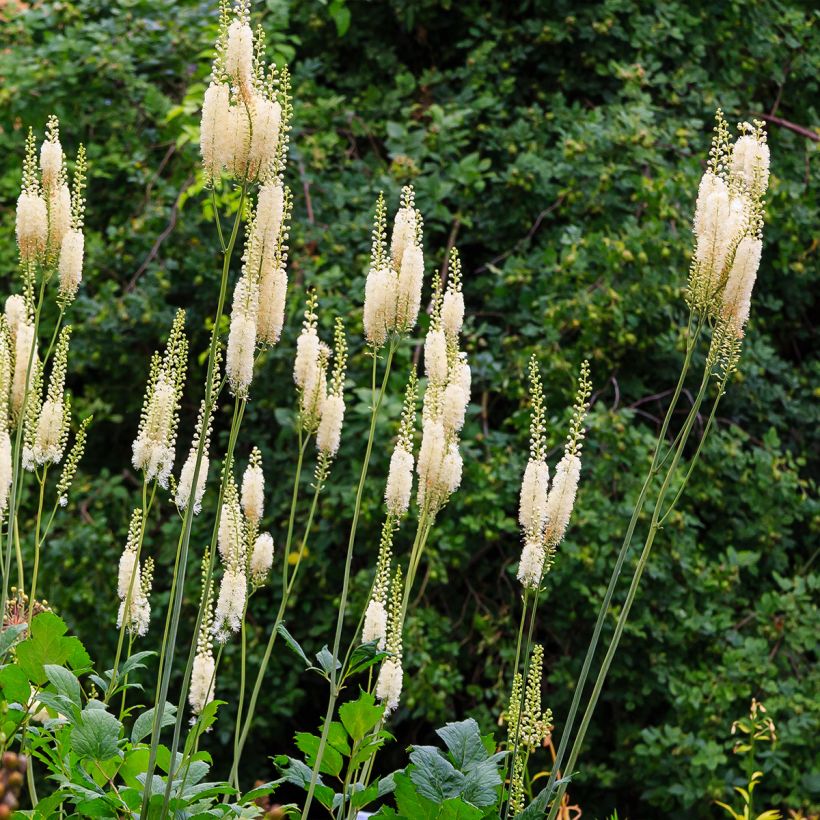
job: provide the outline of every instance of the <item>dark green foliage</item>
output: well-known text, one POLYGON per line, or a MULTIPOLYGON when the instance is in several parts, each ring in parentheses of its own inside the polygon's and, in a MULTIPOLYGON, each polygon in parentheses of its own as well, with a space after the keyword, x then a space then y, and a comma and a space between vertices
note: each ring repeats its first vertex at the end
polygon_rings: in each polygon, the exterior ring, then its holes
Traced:
MULTIPOLYGON (((589 356, 596 390, 576 515, 553 571, 536 638, 545 644, 546 696, 560 730, 598 606, 681 359, 682 294, 691 246, 690 220, 716 105, 731 121, 771 111, 772 173, 764 254, 741 366, 684 499, 659 538, 569 794, 591 816, 707 818, 743 777, 731 753, 730 725, 757 696, 777 724, 779 744, 765 756, 760 800, 785 810, 818 804, 814 741, 820 728, 816 658, 818 382, 816 311, 818 188, 816 145, 798 129, 818 135, 820 51, 813 6, 793 0, 752 3, 651 2, 303 2, 272 0, 253 4, 267 31, 270 53, 293 64, 296 108, 289 182, 295 194, 289 334, 263 361, 239 446, 241 464, 255 442, 263 451, 270 495, 265 523, 282 542, 294 449, 289 369, 303 283, 319 287, 326 334, 336 312, 347 316, 353 344, 350 378, 365 389, 369 372, 358 339, 371 210, 379 189, 395 207, 400 186, 412 181, 425 222, 429 264, 441 264, 449 240, 463 253, 474 397, 465 431, 465 481, 434 532, 405 637, 405 694, 391 726, 399 741, 379 756, 385 772, 406 765, 403 748, 432 741, 432 727, 471 714, 489 730, 506 700, 518 614, 516 492, 526 452, 525 366, 532 349, 541 350, 553 462, 564 437, 579 362, 589 356)), ((69 382, 80 415, 95 414, 85 466, 41 567, 42 589, 97 658, 113 658, 116 563, 137 486, 128 464, 148 361, 178 305, 191 306, 192 360, 204 351, 218 272, 217 244, 197 170, 197 109, 208 67, 216 14, 208 2, 46 2, 6 22, 0 34, 0 183, 3 271, 14 271, 13 218, 25 126, 42 130, 48 112, 61 116, 66 149, 87 143, 90 166, 86 279, 75 307, 69 382)), ((367 421, 366 393, 354 394, 338 459, 287 626, 310 658, 330 640, 360 445, 367 421)), ((271 775, 269 756, 286 750, 295 732, 315 727, 324 684, 282 642, 278 644, 244 765, 246 783, 271 775)), ((378 448, 363 508, 350 629, 368 592, 378 540, 381 492, 388 450, 378 448)), ((173 509, 160 502, 166 525, 150 527, 144 549, 157 557, 154 636, 161 632, 177 530, 173 509)), ((278 605, 278 592, 264 591, 253 598, 250 652, 254 669, 278 605)), ((218 688, 233 693, 239 651, 227 645, 218 688)), ((187 447, 200 389, 191 384, 179 447, 187 447)), ((225 707, 211 737, 214 749, 230 741, 230 707, 225 707)), ((198 591, 194 569, 182 633, 189 636, 198 591)), ((397 373, 387 411, 397 421, 403 377, 397 373)), ((209 536, 207 513, 195 521, 194 546, 209 536)), ((405 554, 411 534, 400 532, 395 550, 405 554)), ((397 371, 405 373, 411 351, 399 353, 397 371)), ((217 442, 230 419, 218 418, 217 442)), ((394 433, 385 422, 380 443, 394 433)))

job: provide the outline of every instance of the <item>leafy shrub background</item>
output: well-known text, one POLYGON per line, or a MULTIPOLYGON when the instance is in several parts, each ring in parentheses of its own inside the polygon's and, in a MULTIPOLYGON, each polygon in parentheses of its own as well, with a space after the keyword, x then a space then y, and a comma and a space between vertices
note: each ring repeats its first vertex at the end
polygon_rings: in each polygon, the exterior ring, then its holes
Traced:
MULTIPOLYGON (((765 759, 764 797, 779 808, 816 807, 820 794, 814 742, 820 727, 816 657, 818 513, 816 490, 818 439, 816 300, 820 43, 812 4, 796 2, 439 2, 432 0, 332 3, 271 0, 253 5, 266 27, 270 51, 294 70, 296 107, 290 179, 295 196, 290 334, 267 358, 248 407, 243 453, 260 444, 270 488, 269 525, 281 535, 293 452, 289 367, 303 282, 320 287, 328 329, 336 311, 350 316, 354 380, 366 386, 356 299, 362 293, 372 204, 380 188, 396 203, 400 186, 412 181, 425 216, 428 259, 440 265, 448 242, 457 242, 465 260, 468 346, 474 367, 474 401, 466 428, 465 482, 438 525, 408 627, 406 697, 395 721, 394 764, 410 742, 428 742, 442 721, 472 715, 490 730, 505 696, 517 614, 515 505, 527 434, 522 388, 527 358, 537 347, 545 370, 554 453, 562 443, 578 363, 590 356, 596 390, 577 514, 552 576, 538 636, 546 643, 547 696, 560 724, 669 387, 677 371, 693 201, 717 104, 734 120, 768 112, 811 131, 812 139, 773 122, 769 127, 773 161, 767 238, 743 363, 684 501, 659 542, 588 740, 583 781, 571 793, 592 818, 618 807, 621 816, 707 817, 739 773, 728 730, 754 695, 766 703, 781 740, 765 759)), ((136 486, 128 465, 148 359, 177 305, 188 305, 195 351, 204 351, 217 273, 216 241, 197 168, 198 111, 214 29, 214 4, 189 0, 52 1, 19 12, 13 3, 0 7, 0 211, 5 292, 14 272, 13 216, 25 128, 58 113, 69 150, 82 138, 91 161, 86 280, 75 307, 70 382, 80 414, 95 413, 85 471, 42 572, 47 595, 101 664, 113 657, 114 572, 136 486)), ((367 406, 364 392, 353 406, 289 627, 309 649, 327 641, 340 580, 342 547, 367 406)), ((268 774, 270 755, 291 749, 293 731, 315 728, 319 681, 305 680, 285 648, 279 647, 243 777, 268 774)), ((356 591, 363 602, 377 543, 386 448, 375 458, 358 549, 356 591)), ((166 525, 153 528, 145 543, 166 567, 176 544, 173 510, 165 503, 166 525)), ((269 591, 253 599, 258 644, 275 611, 276 595, 269 591)), ((233 645, 220 673, 219 689, 229 693, 237 670, 233 645)), ((155 599, 155 638, 168 594, 160 568, 155 599)), ((227 740, 231 710, 224 710, 213 743, 227 740)), ((398 416, 400 376, 388 411, 398 416)), ((199 544, 205 539, 206 515, 196 523, 199 544)))

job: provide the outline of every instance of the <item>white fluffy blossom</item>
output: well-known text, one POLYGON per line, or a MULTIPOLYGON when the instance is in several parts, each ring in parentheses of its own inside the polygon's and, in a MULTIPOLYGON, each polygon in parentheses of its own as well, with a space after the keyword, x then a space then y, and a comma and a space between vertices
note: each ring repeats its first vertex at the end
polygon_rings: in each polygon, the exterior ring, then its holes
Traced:
POLYGON ((382 601, 371 599, 367 607, 362 632, 362 643, 377 642, 377 648, 381 651, 385 650, 387 632, 388 614, 385 606, 382 601))
POLYGON ((398 706, 402 689, 403 675, 401 662, 388 658, 382 663, 376 686, 376 697, 385 705, 385 715, 391 714, 398 706))
POLYGON ((520 493, 519 516, 519 522, 524 531, 530 533, 540 533, 546 518, 549 471, 548 465, 542 460, 529 459, 522 480, 520 493))
POLYGON ((269 100, 257 94, 253 100, 251 137, 248 160, 251 176, 263 175, 275 159, 278 144, 282 113, 281 105, 276 100, 269 100))
POLYGON ((222 641, 226 640, 228 631, 236 632, 240 629, 244 613, 247 589, 247 580, 244 570, 227 568, 222 578, 215 610, 213 631, 218 640, 222 641))
POLYGON ((425 372, 432 383, 443 384, 447 379, 448 366, 447 357, 447 345, 444 330, 436 329, 428 332, 425 339, 424 350, 425 372))
POLYGON ((768 186, 770 159, 769 145, 748 134, 738 138, 732 149, 730 164, 731 172, 741 178, 751 188, 763 193, 768 186))
POLYGON ((461 331, 464 319, 465 307, 463 293, 459 290, 448 290, 444 295, 442 303, 441 314, 442 325, 446 333, 451 336, 457 336, 461 331))
POLYGON ((250 461, 244 473, 241 488, 241 507, 248 521, 255 523, 259 522, 263 514, 265 481, 261 464, 250 461))
POLYGON ((215 663, 213 655, 209 653, 199 653, 195 656, 192 668, 188 700, 193 713, 198 716, 205 707, 213 700, 215 679, 215 663))
POLYGON ((81 230, 71 228, 65 234, 62 240, 59 258, 59 290, 62 297, 73 298, 76 294, 82 279, 82 275, 84 251, 84 236, 81 230))
POLYGON ((397 444, 391 456, 385 493, 385 501, 389 513, 395 516, 402 516, 408 511, 412 488, 412 474, 414 463, 413 454, 397 444))
POLYGON ((225 55, 225 69, 234 81, 243 85, 249 85, 253 77, 253 33, 249 24, 235 19, 230 25, 228 31, 225 55))
POLYGON ((46 203, 41 195, 31 192, 23 191, 18 198, 16 216, 16 235, 21 257, 25 261, 32 260, 45 249, 48 231, 48 216, 46 203))
POLYGON ((174 455, 174 427, 177 397, 176 387, 161 374, 153 389, 145 416, 145 420, 132 447, 133 457, 132 461, 135 469, 144 471, 149 482, 155 478, 165 487, 173 465, 174 455))
POLYGON ((297 347, 294 365, 294 381, 300 387, 304 388, 313 371, 319 368, 320 341, 314 328, 310 329, 302 331, 297 340, 297 347))
POLYGON ((41 144, 40 157, 40 165, 43 187, 48 190, 56 184, 59 178, 63 162, 63 154, 62 147, 59 140, 46 140, 41 144))
POLYGON ((462 384, 457 381, 452 381, 445 388, 442 401, 442 420, 447 431, 460 431, 464 424, 466 411, 470 398, 469 393, 465 393, 462 384))
POLYGON ((399 330, 406 332, 415 326, 420 308, 424 273, 424 260, 422 247, 417 244, 411 244, 404 251, 399 271, 397 287, 396 316, 396 325, 399 330))
POLYGON ((445 498, 455 492, 461 484, 463 467, 463 460, 456 442, 452 442, 449 446, 443 461, 440 480, 441 490, 445 498))
POLYGON ((387 264, 368 273, 365 285, 365 295, 363 317, 365 336, 368 342, 375 347, 381 347, 386 340, 389 332, 395 327, 396 321, 398 279, 394 270, 387 264))
POLYGON ((120 559, 118 573, 118 595, 123 602, 130 593, 133 598, 141 587, 141 579, 140 568, 136 560, 136 550, 125 548, 122 553, 120 559))
POLYGON ((244 553, 243 529, 240 510, 235 500, 223 502, 217 534, 217 544, 220 555, 227 564, 237 563, 244 553))
MULTIPOLYGON (((177 486, 175 502, 180 509, 186 509, 191 497, 191 492, 197 456, 197 447, 193 447, 183 466, 177 486)), ((209 457, 204 451, 200 461, 200 468, 197 477, 197 486, 194 495, 194 504, 193 511, 196 516, 201 510, 201 503, 206 486, 209 466, 209 457)))
POLYGON ((61 460, 65 444, 66 420, 65 407, 62 400, 47 399, 41 408, 36 430, 32 455, 35 462, 39 465, 50 463, 57 463, 61 460))
POLYGON ((251 553, 250 562, 250 568, 251 576, 255 583, 259 584, 263 583, 269 572, 272 566, 274 551, 274 544, 272 536, 266 532, 260 534, 256 539, 251 553))
POLYGON ((26 394, 30 390, 37 363, 37 348, 33 325, 26 321, 21 321, 17 328, 15 351, 15 358, 11 394, 11 406, 14 415, 18 415, 22 410, 26 394))
POLYGON ((25 300, 23 296, 19 294, 12 294, 7 299, 5 305, 5 314, 11 334, 12 339, 16 339, 19 327, 27 322, 27 310, 25 300))
POLYGON ((415 242, 416 228, 416 211, 410 207, 402 207, 396 212, 391 239, 391 245, 390 252, 395 267, 400 269, 405 251, 415 242))
POLYGON ((336 455, 339 446, 345 410, 344 398, 340 395, 329 394, 322 405, 321 419, 316 436, 316 444, 319 450, 332 457, 336 455))
POLYGON ((227 127, 227 169, 238 178, 244 178, 248 169, 248 154, 250 146, 250 123, 247 111, 244 105, 236 105, 229 108, 227 127))
POLYGON ((279 266, 263 272, 259 286, 259 306, 257 316, 257 335, 259 342, 270 345, 276 344, 280 338, 284 322, 287 286, 287 275, 284 269, 279 266))
POLYGON ((49 220, 48 243, 50 250, 60 251, 63 239, 71 226, 71 196, 68 184, 64 183, 53 189, 49 198, 48 213, 49 220))
POLYGON ((543 572, 545 557, 545 550, 542 544, 536 540, 527 540, 523 548, 518 568, 517 577, 524 587, 528 589, 537 588, 540 582, 543 572))
POLYGON ((256 342, 256 323, 254 315, 241 310, 232 312, 226 355, 226 371, 233 393, 240 396, 246 395, 253 378, 254 361, 256 342))
POLYGON ((4 512, 7 506, 9 493, 13 476, 12 459, 12 450, 10 437, 7 429, 0 431, 0 515, 4 512))
POLYGON ((740 338, 743 334, 743 329, 749 315, 752 292, 761 258, 762 248, 762 241, 757 238, 746 236, 740 242, 737 248, 724 292, 722 296, 724 317, 728 320, 735 334, 740 338))
POLYGON ((558 463, 547 500, 546 515, 545 542, 549 545, 557 545, 563 539, 573 508, 580 476, 581 462, 577 455, 567 454, 558 463))
POLYGON ((200 132, 200 149, 206 175, 211 179, 219 176, 223 167, 227 166, 231 159, 231 134, 230 89, 226 84, 212 82, 206 90, 203 103, 200 132))

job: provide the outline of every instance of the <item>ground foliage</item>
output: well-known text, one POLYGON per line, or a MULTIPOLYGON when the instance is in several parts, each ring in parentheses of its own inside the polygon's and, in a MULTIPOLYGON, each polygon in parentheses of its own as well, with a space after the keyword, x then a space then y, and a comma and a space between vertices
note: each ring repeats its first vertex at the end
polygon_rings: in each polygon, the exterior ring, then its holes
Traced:
MULTIPOLYGON (((505 696, 518 613, 516 490, 526 453, 525 364, 536 348, 545 371, 552 455, 559 453, 579 362, 589 356, 596 388, 576 516, 551 577, 537 637, 545 643, 546 695, 560 727, 598 606, 681 356, 682 293, 691 245, 690 219, 716 105, 733 120, 771 112, 772 177, 764 254, 743 360, 686 496, 659 541, 587 742, 582 781, 570 791, 591 818, 618 808, 621 816, 708 817, 742 775, 731 753, 730 723, 746 712, 752 695, 764 701, 778 728, 778 745, 763 759, 765 800, 779 808, 808 808, 820 799, 812 742, 820 728, 816 661, 818 374, 813 316, 816 289, 820 46, 812 4, 796 2, 448 2, 409 0, 375 3, 270 1, 253 5, 267 30, 270 55, 293 66, 296 104, 290 182, 295 197, 289 334, 267 357, 247 411, 242 447, 261 446, 272 491, 268 524, 281 537, 294 444, 289 369, 303 283, 319 287, 327 330, 337 311, 348 317, 355 349, 350 372, 358 387, 334 474, 288 626, 308 649, 326 643, 340 582, 346 518, 367 412, 360 314, 372 204, 379 189, 397 203, 400 185, 413 182, 425 220, 428 257, 441 265, 448 243, 457 242, 465 262, 466 341, 474 367, 474 400, 465 429, 465 481, 437 528, 406 635, 406 698, 393 722, 395 764, 408 744, 433 742, 432 727, 470 715, 491 730, 505 696)), ((5 292, 14 269, 13 218, 25 126, 42 129, 48 113, 59 115, 68 152, 85 141, 90 163, 86 281, 75 306, 70 383, 80 415, 96 414, 81 482, 42 570, 49 598, 101 665, 114 653, 115 568, 137 482, 128 465, 148 359, 178 305, 189 306, 196 354, 204 352, 217 277, 217 246, 197 166, 198 111, 216 25, 211 3, 173 0, 46 1, 19 12, 14 2, 0 7, 0 211, 5 292)), ((244 777, 270 775, 270 755, 293 752, 293 733, 315 727, 319 685, 305 679, 285 646, 278 650, 244 777)), ((376 455, 363 515, 354 595, 363 603, 378 540, 380 489, 389 450, 376 455)), ((252 655, 259 653, 278 601, 271 592, 254 598, 252 655)), ((169 508, 167 525, 149 531, 145 546, 167 567, 177 538, 169 508)), ((228 647, 218 696, 231 691, 236 647, 228 647)), ((159 571, 154 612, 163 613, 168 590, 159 571)), ((225 708, 213 741, 227 741, 231 723, 225 708)), ((400 376, 387 409, 394 420, 400 411, 400 376)), ((191 399, 182 440, 196 415, 191 399)), ((194 535, 204 542, 206 521, 198 520, 194 535)))

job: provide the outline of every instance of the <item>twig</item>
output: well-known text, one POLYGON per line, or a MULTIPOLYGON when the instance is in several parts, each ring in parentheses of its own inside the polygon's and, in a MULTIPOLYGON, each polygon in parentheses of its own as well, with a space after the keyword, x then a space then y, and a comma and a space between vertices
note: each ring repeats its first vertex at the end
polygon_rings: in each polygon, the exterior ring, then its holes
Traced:
POLYGON ((137 281, 147 268, 150 263, 155 259, 163 242, 167 239, 176 225, 178 212, 181 199, 190 184, 194 181, 194 177, 190 176, 184 182, 172 207, 168 223, 165 228, 155 241, 150 251, 143 262, 131 278, 125 289, 125 292, 130 292, 134 290, 137 281))
POLYGON ((526 235, 515 244, 512 248, 497 256, 488 262, 482 265, 473 272, 480 273, 485 271, 499 262, 504 260, 532 238, 539 229, 544 218, 559 207, 563 203, 565 196, 562 194, 549 206, 539 213, 526 235))
POLYGON ((769 114, 758 114, 758 116, 765 121, 778 125, 815 142, 820 142, 820 134, 808 128, 776 116, 769 114))

